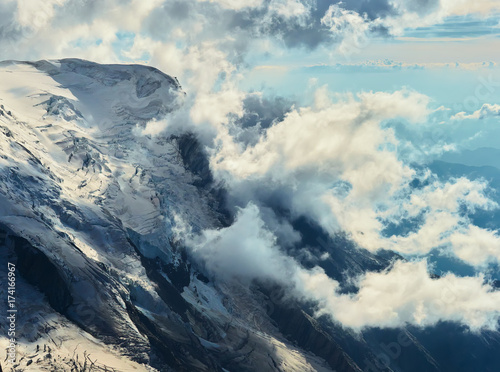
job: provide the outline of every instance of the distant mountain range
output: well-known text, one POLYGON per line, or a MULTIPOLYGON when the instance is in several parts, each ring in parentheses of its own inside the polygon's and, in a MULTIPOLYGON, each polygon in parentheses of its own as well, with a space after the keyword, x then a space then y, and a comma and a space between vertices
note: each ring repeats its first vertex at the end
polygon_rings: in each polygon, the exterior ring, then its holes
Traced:
POLYGON ((491 166, 500 169, 500 149, 493 148, 489 147, 485 147, 476 149, 472 150, 462 150, 458 152, 448 152, 443 155, 438 159, 445 162, 463 164, 463 165, 480 167, 481 166, 491 166))

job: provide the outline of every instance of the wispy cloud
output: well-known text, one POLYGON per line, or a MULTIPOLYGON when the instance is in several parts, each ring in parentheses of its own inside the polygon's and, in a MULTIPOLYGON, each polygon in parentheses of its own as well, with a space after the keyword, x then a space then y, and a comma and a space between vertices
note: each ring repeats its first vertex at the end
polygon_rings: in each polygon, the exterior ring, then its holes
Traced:
MULTIPOLYGON (((305 269, 296 261, 282 252, 276 244, 276 238, 265 226, 256 205, 250 204, 239 211, 235 223, 230 227, 219 230, 206 230, 200 235, 195 235, 188 239, 187 243, 191 253, 207 270, 217 280, 239 280, 246 283, 254 281, 278 283, 289 289, 288 296, 296 299, 315 302, 317 316, 325 315, 344 326, 358 331, 368 327, 398 327, 410 324, 417 326, 430 326, 442 321, 454 321, 466 325, 472 330, 495 329, 500 315, 500 292, 495 292, 489 284, 485 284, 483 277, 458 277, 452 274, 439 278, 431 278, 428 272, 426 261, 412 262, 396 261, 394 266, 382 272, 372 272, 352 279, 360 289, 354 294, 339 294, 339 283, 328 277, 320 267, 305 269)), ((181 236, 186 237, 186 230, 181 236)))
POLYGON ((485 103, 481 108, 477 110, 470 114, 468 114, 465 112, 460 112, 456 114, 451 117, 452 120, 456 120, 479 119, 484 119, 494 117, 500 117, 500 105, 496 104, 489 104, 485 103))

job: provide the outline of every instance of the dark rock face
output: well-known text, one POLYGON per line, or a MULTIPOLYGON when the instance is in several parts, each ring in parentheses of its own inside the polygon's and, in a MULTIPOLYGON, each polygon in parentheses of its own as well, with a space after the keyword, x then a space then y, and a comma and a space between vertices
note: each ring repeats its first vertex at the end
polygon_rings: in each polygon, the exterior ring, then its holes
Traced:
POLYGON ((20 237, 12 236, 10 238, 14 247, 14 251, 17 257, 17 267, 19 271, 28 282, 38 288, 46 295, 51 306, 61 314, 65 314, 68 307, 72 305, 73 299, 62 273, 60 271, 43 252, 33 246, 25 239, 20 237))
POLYGON ((213 183, 213 177, 210 169, 209 162, 205 154, 203 147, 197 139, 195 135, 191 133, 188 133, 178 137, 178 148, 184 164, 188 170, 189 170, 200 178, 195 183, 196 186, 203 187, 213 183))
POLYGON ((184 321, 188 321, 186 312, 190 309, 190 306, 181 295, 182 289, 178 290, 182 282, 176 281, 172 283, 167 280, 162 274, 162 264, 160 258, 153 259, 145 257, 135 246, 130 239, 129 242, 135 248, 136 252, 140 257, 142 264, 146 270, 146 273, 150 280, 157 285, 156 290, 158 294, 171 309, 181 316, 184 321))
POLYGON ((380 251, 375 254, 356 246, 347 236, 340 234, 332 238, 319 226, 303 216, 293 221, 292 226, 301 236, 301 242, 293 249, 289 249, 288 253, 293 256, 304 266, 308 268, 319 266, 323 268, 328 276, 338 281, 341 286, 341 291, 346 292, 355 292, 357 289, 345 278, 356 276, 368 271, 380 271, 389 267, 395 258, 402 259, 400 256, 392 252, 380 251), (310 254, 307 256, 301 255, 301 249, 306 245, 310 254), (327 258, 319 259, 324 253, 328 254, 327 258))
POLYGON ((59 115, 68 121, 82 119, 83 115, 79 112, 69 100, 64 97, 58 96, 51 96, 48 100, 42 103, 42 104, 46 106, 47 114, 52 115, 59 116, 59 115))
POLYGON ((181 344, 174 341, 169 335, 164 333, 153 321, 137 310, 133 304, 127 301, 126 305, 128 314, 141 333, 147 337, 152 347, 154 353, 151 359, 151 364, 161 371, 171 371, 168 366, 179 372, 186 372, 207 371, 222 372, 222 369, 213 357, 205 351, 196 337, 192 336, 189 343, 181 344), (190 361, 190 354, 194 357, 190 361))
MULTIPOLYGON (((467 329, 466 327, 448 322, 443 322, 431 328, 421 329, 412 329, 411 331, 436 362, 438 366, 436 370, 444 372, 463 372, 474 371, 497 372, 500 364, 500 336, 499 332, 485 330, 479 333, 474 333, 467 329)), ((408 362, 406 368, 411 368, 408 362)))
POLYGON ((213 176, 210 167, 209 160, 203 146, 193 133, 186 133, 180 136, 172 136, 177 142, 178 149, 184 165, 196 178, 193 184, 207 193, 207 197, 211 199, 212 207, 219 214, 219 222, 224 226, 228 226, 232 223, 233 219, 232 213, 226 208, 227 198, 227 191, 223 185, 215 184, 213 176))
POLYGON ((280 331, 288 338, 294 341, 298 346, 315 354, 325 359, 332 369, 337 371, 354 372, 359 372, 361 371, 354 361, 345 353, 340 345, 328 334, 323 330, 318 322, 298 307, 285 304, 281 304, 275 303, 271 317, 276 323, 280 331))
MULTIPOLYGON (((130 318, 138 328, 141 333, 146 336, 151 344, 155 348, 155 352, 159 355, 158 360, 171 367, 179 368, 183 368, 180 360, 175 356, 173 352, 165 343, 158 334, 158 330, 151 321, 137 310, 131 303, 127 302, 126 304, 128 313, 130 318)), ((177 369, 180 371, 185 371, 185 369, 177 369)))
POLYGON ((141 79, 137 81, 136 86, 136 93, 138 98, 142 98, 147 97, 156 91, 161 85, 162 84, 158 81, 150 78, 144 78, 146 79, 141 79))

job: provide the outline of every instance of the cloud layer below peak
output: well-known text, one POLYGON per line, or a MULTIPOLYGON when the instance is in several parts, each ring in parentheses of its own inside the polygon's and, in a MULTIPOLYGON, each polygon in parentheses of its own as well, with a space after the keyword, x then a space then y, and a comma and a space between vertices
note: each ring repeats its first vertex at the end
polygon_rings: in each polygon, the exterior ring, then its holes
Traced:
POLYGON ((240 280, 244 282, 255 280, 280 284, 289 290, 289 296, 296 299, 315 303, 317 316, 325 315, 346 327, 359 331, 367 327, 401 327, 409 324, 417 326, 431 326, 441 321, 452 321, 464 324, 474 331, 485 329, 496 329, 500 314, 500 293, 484 282, 484 277, 458 277, 452 274, 448 274, 440 278, 431 278, 428 272, 426 261, 408 262, 396 261, 392 267, 382 272, 371 272, 352 279, 359 289, 356 294, 339 294, 339 283, 328 277, 321 267, 306 269, 282 251, 276 244, 276 238, 265 226, 258 207, 253 204, 249 204, 238 212, 236 220, 232 226, 218 230, 206 230, 201 235, 193 236, 187 241, 191 254, 218 280, 240 280))

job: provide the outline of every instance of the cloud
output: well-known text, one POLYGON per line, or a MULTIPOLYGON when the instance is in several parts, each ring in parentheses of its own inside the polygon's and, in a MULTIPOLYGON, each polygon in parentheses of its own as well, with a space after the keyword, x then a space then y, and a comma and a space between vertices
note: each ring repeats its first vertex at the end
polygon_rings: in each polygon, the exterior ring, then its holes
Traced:
POLYGON ((262 6, 263 0, 197 0, 200 2, 206 2, 215 3, 226 9, 239 10, 247 8, 253 8, 262 6))
POLYGON ((214 125, 218 125, 218 124, 226 121, 227 115, 232 114, 240 116, 243 114, 242 105, 243 94, 238 91, 229 89, 220 92, 203 95, 199 95, 191 112, 191 117, 194 123, 210 122, 214 125))
POLYGON ((457 69, 474 71, 488 69, 496 66, 496 62, 485 62, 457 63, 444 62, 434 63, 413 63, 401 62, 388 59, 368 60, 361 62, 351 62, 328 64, 320 64, 301 67, 297 71, 311 73, 362 73, 387 72, 405 70, 424 70, 437 69, 442 70, 457 69))
POLYGON ((468 15, 487 16, 495 12, 500 10, 500 6, 497 1, 485 0, 479 0, 473 3, 466 0, 398 0, 391 2, 395 14, 388 15, 384 21, 391 29, 394 34, 401 34, 405 28, 410 28, 423 27, 442 23, 447 17, 454 16, 464 16, 468 15))
POLYGON ((486 197, 485 193, 488 188, 488 184, 485 180, 473 181, 463 177, 444 183, 435 182, 412 194, 408 204, 404 205, 411 215, 416 215, 426 208, 431 208, 437 211, 447 211, 453 213, 458 213, 463 205, 473 212, 478 208, 485 210, 491 210, 497 208, 497 204, 486 197))
POLYGON ((351 233, 353 239, 361 246, 370 250, 375 251, 381 248, 392 250, 404 255, 426 256, 432 249, 440 247, 447 247, 450 253, 467 263, 474 266, 486 263, 496 256, 489 257, 487 248, 483 255, 473 257, 474 245, 465 246, 462 241, 471 242, 474 238, 473 233, 484 234, 488 232, 471 224, 467 216, 478 209, 485 210, 493 210, 498 208, 497 204, 485 196, 489 185, 484 181, 472 181, 465 178, 459 178, 443 183, 439 181, 435 181, 429 185, 417 190, 405 187, 401 189, 399 194, 385 205, 384 209, 378 209, 368 206, 361 210, 355 201, 341 200, 331 197, 328 201, 334 210, 342 210, 341 216, 338 220, 342 229, 351 233), (382 232, 392 223, 397 226, 407 224, 413 219, 419 221, 415 226, 405 233, 393 233, 387 236, 382 232))
POLYGON ((21 27, 31 28, 35 32, 47 25, 52 19, 55 13, 55 7, 61 7, 67 0, 52 0, 50 1, 18 1, 17 5, 16 20, 21 27))
POLYGON ((229 136, 219 136, 221 146, 211 159, 211 165, 216 175, 225 179, 245 205, 255 194, 251 191, 241 191, 261 187, 264 182, 268 190, 279 189, 290 198, 283 207, 321 222, 323 228, 333 234, 338 231, 339 225, 335 215, 331 210, 335 209, 332 198, 341 200, 336 193, 343 194, 342 185, 349 185, 349 199, 342 205, 352 204, 353 209, 364 210, 372 207, 374 202, 383 200, 412 179, 413 171, 399 159, 395 150, 397 142, 391 129, 380 127, 380 122, 388 118, 401 117, 415 124, 424 119, 429 97, 410 91, 400 91, 393 93, 362 93, 357 96, 340 96, 333 104, 326 90, 320 88, 316 94, 315 107, 304 107, 288 112, 282 121, 277 122, 266 130, 256 144, 242 148, 229 136), (334 183, 343 181, 338 188, 334 183))
POLYGON ((283 120, 275 123, 264 131, 256 144, 241 146, 229 132, 219 132, 217 139, 218 147, 211 159, 211 167, 218 179, 224 178, 236 205, 245 205, 250 201, 260 201, 265 205, 291 211, 294 217, 306 216, 317 222, 333 236, 343 229, 349 233, 375 231, 383 229, 377 219, 375 204, 387 201, 393 193, 410 181, 414 173, 409 166, 400 161, 395 150, 397 143, 392 130, 379 126, 382 120, 400 116, 415 124, 422 120, 427 110, 428 98, 415 92, 403 91, 392 93, 363 93, 355 97, 349 95, 339 97, 333 104, 326 90, 321 89, 317 92, 314 107, 294 108, 284 116, 283 120))
POLYGON ((229 130, 232 137, 244 147, 250 145, 254 146, 259 141, 265 130, 277 122, 282 121, 287 113, 291 111, 294 104, 292 100, 281 97, 267 97, 259 92, 246 94, 242 102, 243 106, 243 114, 235 119, 234 125, 231 126, 229 130))
MULTIPOLYGON (((277 48, 283 39, 289 45, 317 45, 325 40, 307 21, 315 21, 309 16, 313 1, 283 0, 264 1, 260 0, 242 1, 229 1, 223 0, 201 1, 193 0, 164 2, 160 0, 144 1, 132 0, 125 5, 116 0, 105 0, 96 5, 94 1, 82 2, 67 0, 52 0, 48 2, 19 0, 10 2, 1 8, 0 40, 1 58, 10 59, 30 59, 76 57, 93 59, 97 62, 116 62, 124 59, 122 54, 129 52, 127 46, 117 46, 117 35, 121 33, 131 33, 133 38, 138 37, 164 45, 174 45, 180 55, 191 47, 207 42, 215 44, 219 50, 233 55, 227 57, 233 63, 242 63, 244 56, 252 50, 249 45, 267 39, 272 40, 277 48)), ((155 64, 150 55, 145 55, 145 60, 172 74, 168 65, 155 64)))
POLYGON ((438 279, 432 278, 428 275, 426 262, 407 262, 397 261, 392 268, 383 272, 371 272, 358 279, 359 291, 354 295, 342 295, 337 297, 334 302, 326 304, 322 313, 326 313, 329 309, 331 314, 343 324, 357 329, 368 326, 377 327, 396 327, 412 324, 418 326, 430 326, 442 321, 452 321, 468 325, 471 330, 476 331, 485 328, 493 330, 497 329, 500 312, 500 292, 496 291, 489 285, 484 283, 484 277, 458 277, 452 274, 448 274, 438 279))
POLYGON ((301 19, 301 17, 304 22, 307 19, 310 11, 310 6, 308 6, 307 2, 305 3, 298 0, 272 0, 269 6, 269 10, 271 14, 275 14, 284 18, 285 19, 290 19, 295 18, 301 19))
POLYGON ((457 120, 478 119, 484 119, 494 117, 500 117, 500 105, 496 104, 489 104, 485 103, 482 107, 471 114, 467 114, 466 112, 460 112, 452 116, 450 120, 457 120))
POLYGON ((371 43, 372 37, 399 37, 404 35, 407 30, 433 26, 444 23, 449 17, 458 16, 472 16, 479 19, 488 17, 500 10, 500 6, 497 2, 489 0, 479 0, 472 5, 468 0, 402 0, 386 1, 382 0, 365 2, 356 1, 332 3, 321 19, 321 23, 329 28, 334 40, 338 41, 337 53, 332 54, 333 59, 338 59, 338 53, 346 59, 350 59, 352 55, 360 52, 371 43))
POLYGON ((353 280, 360 289, 356 294, 339 294, 339 282, 330 279, 320 267, 305 269, 293 259, 280 250, 276 243, 276 237, 267 229, 256 205, 250 204, 238 212, 236 220, 232 226, 217 230, 207 230, 188 239, 187 244, 193 257, 212 275, 219 281, 239 280, 247 283, 254 281, 278 283, 289 289, 288 294, 295 299, 315 302, 317 316, 327 315, 344 326, 358 331, 366 327, 397 327, 409 324, 420 326, 434 325, 440 321, 453 321, 467 325, 471 330, 496 329, 500 313, 500 293, 484 282, 482 277, 458 277, 450 273, 438 279, 429 277, 426 261, 410 262, 396 261, 394 266, 382 272, 370 272, 353 280))
POLYGON ((294 264, 292 259, 281 253, 275 244, 276 239, 274 235, 264 227, 264 223, 260 217, 258 208, 250 203, 246 208, 240 211, 234 224, 227 228, 220 230, 204 230, 201 236, 195 238, 190 244, 192 254, 204 264, 208 272, 219 278, 226 279, 238 278, 245 281, 250 281, 257 278, 282 282, 286 276, 286 272, 293 269, 294 264))
POLYGON ((471 14, 490 15, 496 12, 500 11, 500 4, 495 0, 481 0, 472 2, 465 0, 442 0, 442 8, 445 10, 446 14, 453 15, 467 15, 471 14))
POLYGON ((434 248, 440 247, 446 243, 446 239, 450 232, 457 228, 461 220, 455 214, 445 211, 434 211, 427 214, 424 222, 418 229, 418 230, 407 235, 398 235, 390 237, 387 242, 383 239, 379 243, 382 247, 385 246, 407 255, 426 255, 434 248))
POLYGON ((154 119, 148 122, 142 127, 138 125, 133 129, 133 133, 137 136, 150 136, 154 137, 165 131, 169 126, 169 122, 166 118, 161 120, 154 119))
POLYGON ((444 183, 436 181, 425 187, 416 190, 407 185, 402 185, 393 197, 385 200, 378 198, 374 199, 375 203, 369 203, 351 195, 341 198, 332 193, 327 193, 323 200, 334 212, 338 225, 337 229, 348 232, 353 240, 362 247, 372 251, 376 251, 382 248, 392 250, 404 255, 426 256, 432 249, 447 246, 453 254, 471 265, 475 265, 482 259, 477 257, 473 260, 468 259, 472 257, 465 252, 467 248, 462 245, 457 245, 458 240, 451 237, 458 233, 465 239, 471 239, 468 233, 473 227, 467 217, 469 213, 474 213, 476 209, 491 210, 498 208, 497 204, 486 197, 485 193, 488 187, 487 183, 483 181, 471 181, 465 178, 460 178, 444 183), (404 233, 394 231, 387 235, 387 228, 391 226, 412 226, 404 229, 404 233))
POLYGON ((347 233, 360 247, 373 251, 388 249, 407 255, 425 256, 435 248, 444 248, 469 264, 477 266, 478 261, 492 260, 489 256, 472 260, 465 247, 457 242, 456 234, 466 239, 474 230, 468 216, 478 210, 493 210, 499 206, 487 197, 488 183, 483 180, 472 181, 464 177, 442 182, 429 172, 416 171, 409 162, 411 158, 397 151, 399 143, 387 120, 402 120, 410 127, 419 127, 431 112, 427 96, 408 90, 392 92, 362 92, 355 97, 350 95, 331 96, 325 86, 316 90, 313 106, 293 108, 284 115, 282 121, 274 121, 271 126, 254 134, 259 141, 241 145, 231 130, 218 133, 218 150, 212 153, 211 166, 217 178, 225 178, 235 205, 245 205, 250 202, 290 211, 293 217, 306 216, 316 222, 332 236, 342 231, 347 233), (410 186, 414 178, 427 185, 417 188, 410 186), (400 226, 403 232, 391 231, 390 226, 400 226))
POLYGON ((334 38, 340 41, 338 49, 344 56, 348 57, 368 44, 369 33, 371 28, 370 21, 368 20, 366 15, 362 15, 354 11, 342 8, 337 4, 330 6, 330 7, 321 20, 321 24, 328 27, 334 38))
POLYGON ((500 238, 498 231, 494 231, 483 229, 473 225, 471 225, 466 228, 458 231, 451 235, 449 239, 454 248, 454 251, 457 256, 464 261, 476 266, 485 266, 491 262, 500 262, 500 238))
MULTIPOLYGON (((244 70, 253 61, 271 56, 280 56, 291 48, 315 49, 323 46, 331 50, 338 47, 343 54, 348 56, 364 47, 373 35, 399 35, 407 28, 424 26, 438 22, 450 15, 472 12, 485 15, 499 8, 493 1, 483 0, 470 5, 460 1, 389 1, 385 0, 369 1, 356 0, 347 2, 319 0, 269 0, 232 1, 222 0, 148 1, 130 0, 126 5, 116 0, 90 1, 52 0, 48 1, 6 1, 0 7, 0 59, 33 60, 43 58, 79 57, 105 63, 124 62, 148 63, 178 77, 184 86, 195 66, 184 61, 198 49, 216 50, 224 56, 225 62, 244 70), (126 34, 130 41, 125 44, 121 38, 126 34)), ((224 66, 219 66, 219 73, 224 72, 224 66)), ((197 66, 201 71, 207 66, 197 66)))
MULTIPOLYGON (((356 177, 358 166, 372 164, 378 160, 383 164, 385 160, 391 158, 390 151, 379 151, 380 146, 395 144, 395 139, 391 130, 384 130, 378 125, 384 119, 401 117, 416 123, 424 119, 428 112, 427 105, 430 99, 426 96, 413 91, 398 91, 394 93, 361 93, 356 97, 348 95, 340 98, 338 102, 328 105, 329 97, 317 97, 316 102, 322 101, 320 109, 305 107, 293 110, 286 115, 283 121, 279 122, 268 129, 260 142, 241 153, 228 153, 229 149, 222 149, 213 161, 213 168, 218 171, 228 171, 236 177, 243 178, 266 173, 273 169, 279 172, 290 173, 304 169, 314 169, 332 174, 350 171, 352 181, 356 177), (381 157, 380 153, 390 155, 381 157)), ((390 182, 394 182, 393 173, 402 173, 401 169, 393 169, 385 178, 390 178, 390 182)), ((387 166, 401 167, 398 161, 393 158, 387 166)), ((364 188, 362 184, 355 182, 357 187, 364 188)))

